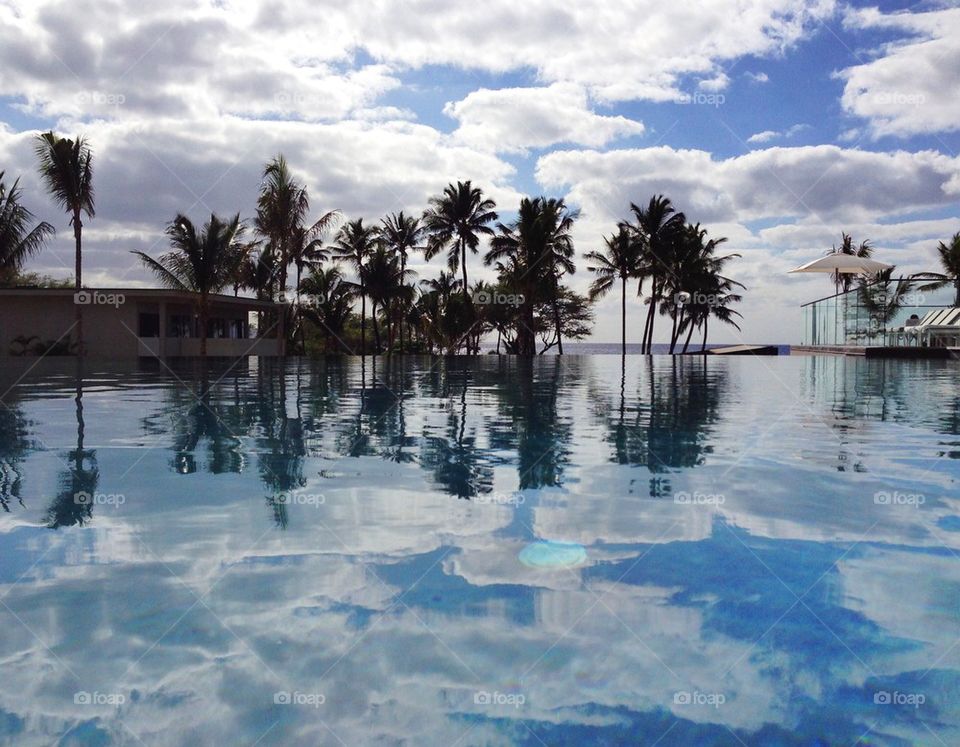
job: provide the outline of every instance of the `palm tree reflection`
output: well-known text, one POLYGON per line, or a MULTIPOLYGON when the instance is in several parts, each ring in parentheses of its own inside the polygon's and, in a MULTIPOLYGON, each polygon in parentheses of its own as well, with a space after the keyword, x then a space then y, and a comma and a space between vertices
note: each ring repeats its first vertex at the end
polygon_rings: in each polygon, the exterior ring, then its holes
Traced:
POLYGON ((612 446, 612 461, 625 465, 644 466, 651 474, 650 497, 659 497, 669 492, 669 483, 664 476, 674 469, 694 467, 702 463, 712 447, 708 445, 707 430, 719 421, 721 404, 726 392, 727 372, 724 366, 711 367, 705 356, 664 358, 659 366, 651 355, 642 359, 635 397, 627 397, 627 366, 622 361, 620 387, 615 417, 609 418, 607 440, 612 446))
POLYGON ((65 462, 67 468, 60 474, 58 494, 47 510, 47 527, 54 529, 66 526, 82 526, 92 519, 92 509, 99 479, 99 470, 95 451, 84 448, 84 439, 85 425, 83 413, 83 360, 78 357, 76 362, 75 381, 75 414, 77 426, 77 435, 76 448, 68 452, 65 462))

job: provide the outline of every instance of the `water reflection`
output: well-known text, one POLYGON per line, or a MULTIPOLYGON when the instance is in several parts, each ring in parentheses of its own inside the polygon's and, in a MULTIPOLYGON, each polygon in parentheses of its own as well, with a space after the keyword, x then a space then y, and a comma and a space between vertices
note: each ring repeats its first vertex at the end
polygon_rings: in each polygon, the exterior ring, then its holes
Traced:
POLYGON ((58 481, 58 491, 56 497, 47 510, 47 526, 52 529, 77 525, 81 526, 92 518, 92 512, 97 493, 99 474, 96 451, 84 447, 85 424, 83 410, 83 361, 77 358, 74 379, 75 394, 74 396, 76 428, 76 446, 66 454, 63 468, 58 481))
POLYGON ((5 408, 0 408, 0 489, 7 511, 0 516, 0 597, 11 613, 0 643, 0 743, 293 744, 367 743, 758 745, 960 743, 960 531, 957 370, 952 364, 805 358, 766 361, 651 358, 406 358, 390 360, 253 361, 129 369, 45 367, 29 373, 0 371, 5 408), (86 707, 74 701, 75 692, 123 693, 123 706, 86 707), (323 693, 323 709, 279 703, 276 693, 323 693), (82 492, 125 495, 122 506, 77 503, 82 492), (877 702, 883 694, 923 695, 923 706, 877 702), (924 497, 921 504, 876 499, 896 492, 924 497), (679 502, 680 495, 713 497, 713 503, 679 502))

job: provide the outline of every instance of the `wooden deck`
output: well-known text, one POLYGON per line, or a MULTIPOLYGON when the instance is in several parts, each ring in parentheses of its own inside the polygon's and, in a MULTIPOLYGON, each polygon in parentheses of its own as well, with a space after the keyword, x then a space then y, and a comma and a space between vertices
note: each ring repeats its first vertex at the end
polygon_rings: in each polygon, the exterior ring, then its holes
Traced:
POLYGON ((921 359, 960 359, 960 348, 932 347, 880 346, 802 346, 796 345, 790 347, 790 355, 833 355, 858 356, 872 358, 921 359))
POLYGON ((706 353, 710 355, 751 355, 774 356, 779 355, 779 350, 778 346, 772 345, 753 345, 743 344, 728 347, 707 349, 706 353))

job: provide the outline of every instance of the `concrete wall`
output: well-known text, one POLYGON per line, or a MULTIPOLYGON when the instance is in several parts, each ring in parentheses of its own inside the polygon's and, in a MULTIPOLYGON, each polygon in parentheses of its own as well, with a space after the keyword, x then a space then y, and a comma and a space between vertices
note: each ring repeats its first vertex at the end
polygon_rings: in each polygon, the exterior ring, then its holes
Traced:
MULTIPOLYGON (((200 338, 138 337, 140 311, 160 312, 161 336, 167 332, 167 316, 176 313, 191 313, 192 306, 163 300, 126 298, 122 304, 109 304, 109 290, 92 296, 94 302, 80 306, 74 304, 73 293, 0 293, 0 357, 9 356, 13 340, 19 336, 35 336, 44 343, 62 338, 77 340, 76 317, 77 308, 82 309, 85 353, 89 357, 134 358, 141 356, 199 356, 200 338)), ((208 338, 207 351, 209 356, 279 355, 279 341, 275 338, 241 339, 231 338, 208 338)), ((225 304, 213 304, 210 316, 244 319, 247 312, 225 304)))
POLYGON ((12 340, 19 336, 37 336, 44 342, 69 337, 76 342, 76 309, 82 308, 84 337, 87 354, 91 356, 134 357, 138 355, 139 343, 137 335, 137 304, 127 303, 117 306, 102 304, 75 306, 72 294, 60 296, 0 295, 0 356, 9 355, 12 340))

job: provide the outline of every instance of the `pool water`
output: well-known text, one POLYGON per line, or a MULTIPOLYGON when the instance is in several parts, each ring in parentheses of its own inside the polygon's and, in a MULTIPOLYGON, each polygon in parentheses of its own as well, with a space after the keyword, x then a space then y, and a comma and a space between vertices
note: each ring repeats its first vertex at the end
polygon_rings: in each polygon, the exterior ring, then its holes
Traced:
POLYGON ((722 358, 567 356, 525 361, 485 358, 139 363, 7 360, 0 374, 0 744, 19 745, 960 745, 960 364, 940 361, 895 362, 824 357, 722 358))

